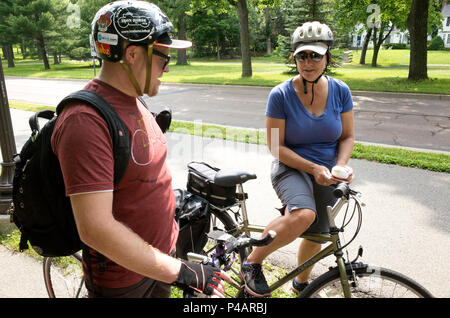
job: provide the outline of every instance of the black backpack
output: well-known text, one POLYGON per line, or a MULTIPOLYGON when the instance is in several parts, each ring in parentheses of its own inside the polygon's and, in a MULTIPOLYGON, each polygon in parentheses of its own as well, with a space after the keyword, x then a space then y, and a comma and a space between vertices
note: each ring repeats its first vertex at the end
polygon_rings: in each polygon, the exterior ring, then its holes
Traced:
MULTIPOLYGON (((19 247, 21 251, 28 249, 28 240, 35 251, 42 256, 66 256, 81 250, 83 246, 78 234, 69 198, 65 194, 65 187, 59 162, 51 147, 51 138, 57 118, 53 110, 45 110, 37 113, 30 118, 29 122, 32 134, 21 150, 20 154, 14 156, 15 168, 15 173, 13 181, 13 220, 21 233, 21 237, 19 247), (39 117, 49 120, 40 130, 39 117)), ((118 183, 124 174, 127 167, 130 155, 130 147, 128 134, 125 126, 115 111, 102 97, 91 91, 82 90, 71 94, 63 99, 56 108, 56 115, 60 114, 64 107, 70 102, 79 101, 89 104, 97 110, 103 117, 108 125, 113 144, 114 158, 114 184, 118 183)))

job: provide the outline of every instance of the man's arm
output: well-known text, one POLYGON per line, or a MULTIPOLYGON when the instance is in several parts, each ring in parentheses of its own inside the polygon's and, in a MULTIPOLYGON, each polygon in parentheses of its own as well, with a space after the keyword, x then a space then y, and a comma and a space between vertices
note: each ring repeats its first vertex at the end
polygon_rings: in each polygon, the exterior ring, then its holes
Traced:
POLYGON ((129 228, 115 219, 112 214, 113 192, 98 192, 94 193, 71 195, 71 201, 75 219, 80 237, 83 242, 118 264, 132 271, 159 281, 171 284, 176 283, 176 285, 183 288, 188 287, 219 297, 224 297, 225 283, 219 278, 231 281, 229 275, 210 266, 178 260, 162 252, 148 244, 129 228))
POLYGON ((104 255, 113 261, 128 269, 140 274, 162 282, 171 283, 177 279, 181 265, 180 261, 162 252, 148 244, 130 229, 123 224, 114 219, 112 212, 113 192, 95 192, 97 193, 80 194, 71 196, 71 201, 78 230, 81 240, 86 244, 104 255))

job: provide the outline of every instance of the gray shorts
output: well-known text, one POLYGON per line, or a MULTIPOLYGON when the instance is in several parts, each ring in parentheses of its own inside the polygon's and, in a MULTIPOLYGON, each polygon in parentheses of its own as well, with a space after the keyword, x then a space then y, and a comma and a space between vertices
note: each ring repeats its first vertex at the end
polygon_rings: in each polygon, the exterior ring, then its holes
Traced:
MULTIPOLYGON (((327 210, 327 206, 333 206, 337 199, 333 196, 332 192, 334 188, 329 186, 323 186, 316 183, 313 176, 301 171, 289 167, 280 162, 276 158, 272 163, 271 178, 273 187, 284 208, 287 206, 288 211, 291 212, 294 210, 304 208, 310 209, 316 212, 316 218, 313 224, 305 232, 321 234, 329 233, 329 224, 327 210)), ((280 210, 283 214, 285 210, 280 210)))

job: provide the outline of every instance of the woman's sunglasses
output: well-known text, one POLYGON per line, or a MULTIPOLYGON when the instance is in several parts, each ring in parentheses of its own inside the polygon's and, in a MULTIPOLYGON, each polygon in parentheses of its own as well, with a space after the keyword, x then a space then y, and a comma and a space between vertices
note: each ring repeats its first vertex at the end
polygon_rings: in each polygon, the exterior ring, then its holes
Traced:
POLYGON ((165 59, 165 62, 163 66, 163 70, 165 70, 168 65, 170 61, 171 57, 170 55, 166 55, 161 52, 157 50, 153 49, 152 53, 155 55, 159 56, 165 59))
POLYGON ((306 60, 309 56, 312 61, 317 62, 321 61, 323 59, 324 55, 319 54, 315 52, 308 53, 301 51, 303 52, 299 52, 295 57, 296 60, 300 62, 302 62, 306 60))

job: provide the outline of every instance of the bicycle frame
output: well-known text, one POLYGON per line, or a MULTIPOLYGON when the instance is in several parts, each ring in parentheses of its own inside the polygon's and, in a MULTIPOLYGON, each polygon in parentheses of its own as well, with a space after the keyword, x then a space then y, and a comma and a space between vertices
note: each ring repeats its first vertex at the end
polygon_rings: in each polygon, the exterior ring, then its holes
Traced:
MULTIPOLYGON (((348 280, 348 276, 346 270, 340 243, 339 230, 336 226, 334 220, 341 208, 348 203, 348 199, 345 196, 337 200, 333 207, 328 206, 327 209, 330 226, 330 234, 325 234, 305 233, 299 237, 302 238, 315 241, 328 242, 330 243, 319 252, 314 255, 309 259, 286 275, 269 286, 271 292, 277 289, 294 278, 308 268, 323 259, 333 254, 336 256, 336 261, 340 274, 340 278, 344 294, 347 298, 351 297, 350 288, 348 280)), ((237 187, 239 195, 239 204, 242 216, 242 221, 234 235, 244 233, 250 236, 250 232, 257 233, 262 233, 266 227, 262 226, 249 224, 246 203, 246 196, 241 183, 237 187)))

